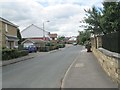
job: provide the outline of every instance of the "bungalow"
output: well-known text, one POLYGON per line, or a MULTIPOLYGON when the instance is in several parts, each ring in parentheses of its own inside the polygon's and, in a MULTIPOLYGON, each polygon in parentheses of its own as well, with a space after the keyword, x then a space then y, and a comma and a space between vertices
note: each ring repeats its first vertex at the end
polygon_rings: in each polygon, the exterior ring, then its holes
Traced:
POLYGON ((1 43, 2 47, 13 49, 11 48, 17 48, 18 47, 18 43, 19 39, 17 37, 17 32, 18 26, 5 19, 1 17, 0 18, 0 35, 2 40, 0 40, 0 45, 1 43))

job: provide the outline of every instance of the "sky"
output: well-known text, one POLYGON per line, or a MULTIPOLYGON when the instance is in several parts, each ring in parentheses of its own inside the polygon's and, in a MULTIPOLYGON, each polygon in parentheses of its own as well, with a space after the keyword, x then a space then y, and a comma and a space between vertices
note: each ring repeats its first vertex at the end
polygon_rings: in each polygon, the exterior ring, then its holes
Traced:
POLYGON ((85 13, 84 9, 88 10, 89 9, 93 6, 99 7, 101 8, 103 7, 101 2, 103 1, 101 0, 0 0, 0 17, 2 17, 10 21, 19 26, 20 31, 21 31, 30 25, 33 24, 37 25, 37 26, 42 28, 44 23, 45 30, 52 33, 56 33, 60 36, 76 36, 78 35, 78 31, 81 31, 85 29, 79 26, 84 24, 79 22, 84 19, 85 15, 85 13), (48 21, 50 22, 47 22, 48 21))

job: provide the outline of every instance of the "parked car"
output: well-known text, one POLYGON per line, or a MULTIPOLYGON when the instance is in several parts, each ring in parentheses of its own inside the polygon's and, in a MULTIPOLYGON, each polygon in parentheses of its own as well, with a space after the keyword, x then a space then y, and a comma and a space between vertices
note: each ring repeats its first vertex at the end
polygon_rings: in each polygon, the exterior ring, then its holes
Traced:
POLYGON ((37 52, 37 47, 34 45, 30 45, 27 47, 24 48, 29 51, 29 53, 33 52, 37 52))

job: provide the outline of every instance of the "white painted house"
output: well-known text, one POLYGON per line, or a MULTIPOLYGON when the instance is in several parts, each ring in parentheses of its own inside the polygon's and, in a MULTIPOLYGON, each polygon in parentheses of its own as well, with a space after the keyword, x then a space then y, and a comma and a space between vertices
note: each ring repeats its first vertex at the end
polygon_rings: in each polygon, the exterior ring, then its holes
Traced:
POLYGON ((40 47, 42 45, 43 46, 42 42, 43 43, 45 44, 46 41, 47 43, 50 39, 49 34, 49 32, 45 31, 41 28, 33 24, 29 26, 22 31, 21 32, 22 39, 23 38, 26 40, 21 43, 25 46, 33 45, 33 44, 37 46, 38 47, 40 47))
POLYGON ((41 39, 48 40, 49 38, 49 34, 48 36, 49 32, 45 31, 41 28, 33 24, 29 26, 28 27, 21 31, 21 34, 22 38, 27 39, 41 39), (43 37, 44 36, 46 37, 43 37))

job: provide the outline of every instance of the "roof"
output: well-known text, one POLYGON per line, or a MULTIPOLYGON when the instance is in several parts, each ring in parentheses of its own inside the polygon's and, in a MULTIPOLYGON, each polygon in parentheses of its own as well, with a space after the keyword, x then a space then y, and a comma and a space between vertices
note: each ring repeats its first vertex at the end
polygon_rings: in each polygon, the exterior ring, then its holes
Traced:
MULTIPOLYGON (((43 31, 43 29, 33 24, 30 25, 21 31, 21 34, 23 32, 32 26, 33 26, 43 31)), ((45 32, 50 33, 48 32, 44 30, 45 32)))
POLYGON ((10 25, 15 26, 13 27, 18 27, 18 26, 7 20, 1 17, 0 16, 0 21, 1 21, 10 25))
POLYGON ((45 31, 41 28, 33 24, 31 24, 31 25, 27 27, 23 30, 22 29, 21 34, 22 38, 39 38, 44 36, 45 34, 45 37, 49 37, 48 33, 49 35, 49 32, 45 31))
POLYGON ((50 38, 57 38, 57 34, 49 34, 50 38))
POLYGON ((19 39, 15 36, 6 35, 7 40, 12 41, 18 41, 19 39))

